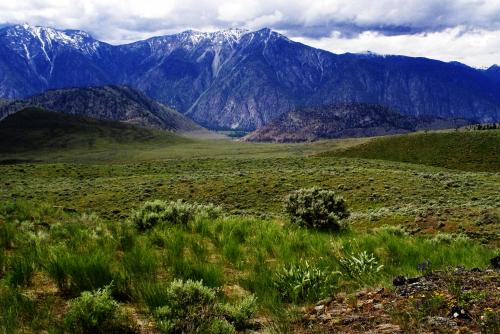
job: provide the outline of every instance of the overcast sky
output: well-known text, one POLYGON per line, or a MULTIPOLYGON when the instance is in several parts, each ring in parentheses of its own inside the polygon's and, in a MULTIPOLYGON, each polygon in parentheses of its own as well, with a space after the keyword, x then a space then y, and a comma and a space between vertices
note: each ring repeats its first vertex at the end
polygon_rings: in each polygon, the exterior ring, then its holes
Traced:
POLYGON ((234 27, 253 29, 268 27, 278 31, 297 41, 338 53, 370 51, 383 54, 398 54, 428 57, 447 61, 456 60, 477 67, 487 67, 493 64, 500 64, 500 0, 291 0, 62 0, 0 0, 0 24, 27 23, 65 29, 69 28, 85 30, 98 39, 114 44, 125 43, 153 36, 178 32, 189 29, 210 31, 234 27))

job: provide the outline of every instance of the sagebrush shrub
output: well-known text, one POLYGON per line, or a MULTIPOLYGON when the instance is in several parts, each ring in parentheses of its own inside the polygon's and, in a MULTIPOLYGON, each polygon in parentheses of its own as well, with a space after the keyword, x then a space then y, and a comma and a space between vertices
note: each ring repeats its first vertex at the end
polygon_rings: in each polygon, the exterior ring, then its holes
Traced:
POLYGON ((226 319, 238 330, 243 329, 248 326, 248 320, 252 318, 255 314, 257 310, 257 301, 255 296, 251 295, 242 299, 240 302, 233 304, 225 303, 227 304, 221 304, 220 308, 222 316, 226 319))
POLYGON ((249 319, 255 313, 255 298, 249 297, 239 304, 235 305, 222 304, 217 301, 216 290, 203 285, 201 281, 190 281, 174 280, 161 295, 161 299, 149 300, 149 305, 158 305, 153 309, 153 313, 161 333, 219 333, 223 334, 235 332, 235 327, 244 329, 249 319), (159 305, 160 301, 163 305, 159 305))
POLYGON ((332 292, 335 287, 335 284, 338 278, 339 272, 329 271, 322 270, 314 265, 310 265, 306 260, 301 262, 284 266, 275 274, 273 281, 275 287, 280 294, 283 300, 298 303, 296 302, 311 301, 316 300, 332 292))
POLYGON ((67 330, 74 333, 135 333, 136 331, 128 317, 120 308, 119 304, 111 296, 110 286, 92 292, 86 291, 81 294, 81 296, 74 299, 69 302, 69 309, 64 319, 64 324, 67 330))
POLYGON ((131 218, 132 223, 140 230, 143 231, 147 230, 159 224, 186 225, 198 217, 204 217, 214 219, 218 217, 222 211, 221 208, 212 204, 208 204, 188 203, 181 200, 169 202, 158 200, 145 202, 142 207, 132 213, 131 218))
POLYGON ((300 226, 320 228, 326 228, 335 230, 339 230, 341 227, 340 221, 349 216, 349 214, 346 203, 343 198, 336 195, 334 191, 321 189, 315 187, 308 189, 300 189, 289 194, 285 199, 285 212, 289 215, 291 222, 300 226))

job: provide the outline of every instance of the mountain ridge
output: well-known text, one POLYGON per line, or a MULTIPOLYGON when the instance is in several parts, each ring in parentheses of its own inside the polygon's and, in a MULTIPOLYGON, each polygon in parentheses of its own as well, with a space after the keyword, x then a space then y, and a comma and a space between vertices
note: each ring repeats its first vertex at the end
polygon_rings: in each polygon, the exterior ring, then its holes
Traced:
POLYGON ((183 115, 146 96, 142 93, 129 87, 113 86, 100 86, 96 87, 54 89, 31 97, 25 100, 19 100, 7 103, 0 109, 0 119, 25 108, 34 106, 43 108, 50 111, 61 112, 67 114, 82 116, 103 120, 124 122, 140 126, 184 133, 195 132, 201 132, 205 130, 183 115))
POLYGON ((430 117, 416 117, 402 115, 383 106, 361 103, 344 103, 335 105, 316 107, 300 108, 285 114, 259 129, 242 138, 243 141, 267 142, 298 142, 349 137, 369 137, 400 134, 422 130, 430 130, 459 127, 470 123, 466 120, 447 120, 430 117))
MULTIPOLYGON (((128 85, 188 116, 203 126, 214 129, 234 129, 250 131, 263 126, 285 113, 300 107, 356 102, 384 105, 408 116, 432 115, 444 118, 469 118, 481 122, 500 121, 500 81, 489 71, 478 70, 462 64, 443 62, 426 58, 369 54, 336 54, 295 42, 280 34, 267 28, 256 31, 232 30, 208 33, 189 31, 157 37, 122 45, 113 45, 97 41, 84 32, 75 32, 74 40, 86 46, 74 49, 74 43, 67 43, 65 39, 42 43, 38 36, 55 36, 54 33, 42 33, 32 27, 23 33, 28 39, 20 47, 18 37, 8 38, 8 29, 23 30, 27 27, 15 26, 0 29, 0 82, 0 97, 26 97, 50 89, 78 86, 128 85), (31 59, 26 58, 25 48, 29 51, 31 59)), ((63 34, 70 34, 71 30, 65 30, 63 34)))

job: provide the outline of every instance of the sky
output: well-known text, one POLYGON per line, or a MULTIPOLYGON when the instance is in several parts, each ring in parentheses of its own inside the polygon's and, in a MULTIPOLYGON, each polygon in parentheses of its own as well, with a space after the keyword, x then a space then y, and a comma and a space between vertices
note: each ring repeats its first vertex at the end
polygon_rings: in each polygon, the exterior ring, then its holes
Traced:
POLYGON ((86 31, 98 39, 113 44, 121 44, 160 35, 176 33, 189 29, 211 31, 232 28, 243 28, 254 30, 267 27, 284 34, 293 40, 337 53, 370 51, 381 54, 396 54, 427 57, 447 61, 459 61, 471 66, 483 68, 500 63, 500 0, 298 0, 88 0, 0 0, 0 25, 26 23, 63 29, 80 29, 86 31))

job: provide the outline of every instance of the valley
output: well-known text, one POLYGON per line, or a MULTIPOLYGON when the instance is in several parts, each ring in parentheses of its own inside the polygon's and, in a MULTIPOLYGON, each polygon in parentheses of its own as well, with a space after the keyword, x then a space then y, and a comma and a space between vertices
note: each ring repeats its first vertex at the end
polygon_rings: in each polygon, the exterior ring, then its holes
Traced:
MULTIPOLYGON (((218 289, 218 300, 234 303, 256 297, 247 311, 250 317, 238 325, 238 331, 267 333, 308 332, 309 325, 321 332, 331 326, 319 320, 304 320, 300 307, 312 307, 321 299, 336 293, 347 294, 346 300, 372 289, 392 289, 392 279, 400 275, 411 277, 427 274, 418 269, 419 262, 430 261, 433 272, 452 275, 456 266, 487 268, 491 259, 498 254, 500 202, 497 145, 499 130, 477 131, 449 131, 370 138, 341 139, 298 144, 245 143, 239 141, 185 138, 171 133, 152 133, 149 140, 139 140, 133 135, 125 142, 122 131, 110 132, 92 145, 63 146, 45 145, 36 150, 21 141, 9 142, 10 150, 3 150, 0 168, 0 242, 2 253, 0 301, 3 331, 13 331, 64 330, 65 302, 84 290, 101 288, 110 284, 111 294, 129 316, 125 324, 131 332, 154 333, 158 331, 159 316, 155 309, 172 279, 201 280, 205 286, 218 289), (350 215, 346 222, 348 229, 338 233, 293 227, 283 211, 283 201, 286 195, 298 189, 314 187, 333 190, 346 200, 350 215), (218 214, 194 216, 185 225, 165 223, 146 231, 137 230, 134 224, 134 212, 153 200, 216 204, 218 214), (295 297, 278 279, 291 264, 305 273, 323 275, 319 282, 295 297), (390 161, 401 159, 393 154, 420 146, 420 136, 448 148, 447 159, 424 160, 436 155, 417 152, 423 160, 390 161), (381 269, 356 276, 350 276, 341 262, 350 256, 358 256, 363 250, 373 257, 381 269), (454 142, 479 154, 493 150, 490 158, 482 160, 454 148, 454 142), (382 148, 396 145, 390 156, 377 146, 383 140, 382 148), (454 168, 454 156, 467 171, 454 168)), ((424 329, 433 326, 415 314, 405 320, 395 315, 383 316, 384 322, 358 323, 366 328, 392 328, 393 333, 412 325, 424 329)), ((470 308, 471 315, 479 322, 453 321, 453 326, 476 329, 480 326, 495 326, 495 321, 481 325, 478 319, 489 312, 470 308)), ((35 138, 38 143, 47 142, 36 127, 23 129, 26 138, 35 138)), ((489 298, 481 297, 481 304, 498 309, 496 292, 489 292, 489 298)), ((429 316, 446 313, 446 306, 440 304, 429 316)), ((340 324, 335 328, 355 332, 360 328, 340 324)), ((91 130, 72 135, 86 138, 95 136, 91 130)), ((133 133, 146 130, 127 125, 120 125, 133 133)), ((404 308, 414 312, 408 297, 396 297, 408 303, 404 308)), ((483 272, 487 275, 498 281, 498 271, 483 272)), ((58 121, 64 114, 43 113, 58 121)), ((89 124, 83 119, 65 116, 79 124, 89 124)), ((121 123, 99 123, 104 129, 121 123)), ((0 139, 9 126, 0 126, 0 139)), ((459 298, 447 291, 443 298, 459 298)), ((25 126, 26 122, 17 122, 10 127, 25 126)), ((317 319, 317 311, 313 310, 309 319, 317 319)), ((480 285, 472 292, 481 294, 480 285)))
MULTIPOLYGON (((269 20, 281 20, 281 11, 246 23, 252 30, 233 28, 239 21, 222 25, 224 10, 214 14, 218 22, 203 27, 217 31, 175 30, 177 20, 150 20, 138 15, 118 27, 101 17, 97 34, 105 40, 104 25, 122 37, 107 43, 84 31, 0 21, 0 333, 154 334, 199 333, 216 334, 353 333, 500 333, 500 66, 474 67, 446 59, 473 51, 484 54, 466 64, 493 63, 495 52, 484 53, 479 46, 489 46, 482 23, 471 32, 463 30, 468 24, 440 31, 430 24, 421 32, 409 26, 378 21, 376 26, 329 25, 309 26, 301 33, 278 23, 275 30, 261 26, 269 20), (440 59, 372 53, 333 53, 285 37, 285 31, 298 40, 321 43, 388 39, 417 37, 420 43, 385 43, 409 48, 447 33, 454 42, 473 32, 474 51, 461 47, 443 50, 434 43, 431 52, 404 53, 430 56, 442 51, 440 59)), ((399 12, 384 8, 385 20, 399 12)), ((73 9, 84 14, 90 5, 73 9)), ((433 21, 443 23, 446 13, 433 21)))

